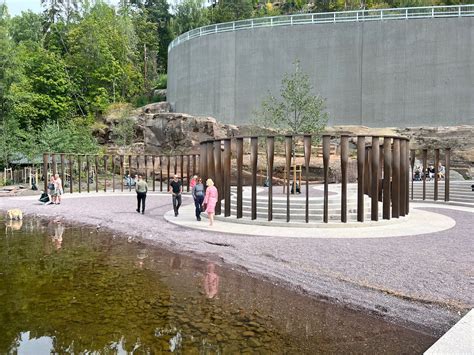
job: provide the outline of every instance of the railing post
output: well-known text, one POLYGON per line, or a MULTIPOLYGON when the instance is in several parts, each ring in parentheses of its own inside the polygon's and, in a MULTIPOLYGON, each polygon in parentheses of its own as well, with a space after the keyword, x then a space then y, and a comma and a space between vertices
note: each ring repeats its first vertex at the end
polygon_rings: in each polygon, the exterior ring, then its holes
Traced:
POLYGON ((391 138, 384 137, 384 158, 383 181, 383 219, 390 220, 391 217, 390 213, 391 197, 391 169, 392 159, 391 142, 391 138))
POLYGON ((311 140, 312 136, 310 135, 305 135, 304 138, 304 148, 305 170, 306 189, 305 193, 306 195, 305 208, 305 219, 306 223, 309 223, 309 177, 311 153, 311 140))
POLYGON ((450 163, 451 149, 446 147, 445 152, 445 200, 447 203, 450 199, 450 163))
POLYGON ((268 221, 272 221, 273 217, 273 176, 274 154, 274 137, 272 136, 267 138, 267 174, 269 186, 268 187, 268 221))
POLYGON ((364 222, 364 185, 365 155, 365 136, 357 136, 357 164, 358 168, 357 170, 358 174, 357 207, 357 221, 364 222))
POLYGON ((373 135, 372 140, 372 170, 371 201, 371 221, 378 221, 378 204, 379 182, 379 175, 378 177, 379 168, 380 154, 379 137, 373 135))
POLYGON ((287 192, 287 212, 286 210, 287 218, 287 222, 291 221, 290 220, 290 181, 291 173, 290 175, 291 164, 292 142, 292 136, 285 136, 285 146, 286 160, 286 164, 287 192))
POLYGON ((257 191, 256 193, 257 187, 257 171, 258 149, 258 137, 251 137, 251 167, 252 171, 251 204, 251 219, 253 220, 257 219, 257 191))
POLYGON ((436 149, 435 150, 435 164, 434 169, 435 167, 434 186, 434 201, 437 201, 438 199, 439 185, 439 169, 440 153, 440 149, 438 148, 436 149))
POLYGON ((236 156, 237 164, 237 218, 242 218, 242 189, 243 179, 242 175, 243 163, 243 138, 238 137, 236 140, 236 150, 237 158, 236 156))
POLYGON ((348 135, 342 135, 340 143, 341 145, 341 173, 342 177, 341 186, 341 222, 346 223, 347 221, 347 193, 348 173, 347 168, 349 152, 348 135))
POLYGON ((215 184, 218 191, 218 198, 215 210, 216 215, 221 215, 221 203, 223 196, 224 191, 223 184, 222 168, 221 147, 221 140, 214 140, 214 153, 215 175, 215 180, 216 178, 215 184))
POLYGON ((44 187, 44 192, 47 193, 48 191, 48 172, 49 154, 47 153, 43 153, 43 169, 44 187))
POLYGON ((393 141, 392 166, 392 176, 393 174, 392 181, 392 218, 400 218, 400 138, 394 138, 393 141))
POLYGON ((224 140, 224 191, 225 209, 224 213, 225 217, 231 216, 231 140, 232 139, 228 138, 224 140))
POLYGON ((323 135, 323 160, 324 182, 324 197, 323 218, 323 222, 328 224, 329 219, 328 212, 329 214, 328 197, 329 170, 330 148, 330 135, 323 135))

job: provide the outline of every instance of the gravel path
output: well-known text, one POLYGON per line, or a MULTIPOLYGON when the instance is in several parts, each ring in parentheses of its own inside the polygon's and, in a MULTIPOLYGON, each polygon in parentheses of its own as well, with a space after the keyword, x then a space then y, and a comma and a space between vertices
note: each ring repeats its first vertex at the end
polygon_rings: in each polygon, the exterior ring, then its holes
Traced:
MULTIPOLYGON (((214 258, 240 267, 251 273, 256 274, 334 303, 368 311, 386 318, 427 332, 434 335, 441 335, 474 306, 472 284, 474 252, 472 232, 474 212, 453 209, 422 207, 427 210, 447 215, 456 221, 456 226, 442 232, 413 236, 385 238, 340 239, 278 238, 216 233, 211 231, 193 230, 169 223, 162 216, 172 208, 170 195, 148 194, 146 215, 135 213, 136 201, 134 194, 95 194, 66 195, 61 206, 43 206, 32 197, 12 197, 0 199, 0 209, 21 208, 25 214, 60 219, 110 228, 117 232, 142 238, 160 246, 176 251, 214 258)), ((183 197, 183 204, 191 203, 191 198, 183 197)))

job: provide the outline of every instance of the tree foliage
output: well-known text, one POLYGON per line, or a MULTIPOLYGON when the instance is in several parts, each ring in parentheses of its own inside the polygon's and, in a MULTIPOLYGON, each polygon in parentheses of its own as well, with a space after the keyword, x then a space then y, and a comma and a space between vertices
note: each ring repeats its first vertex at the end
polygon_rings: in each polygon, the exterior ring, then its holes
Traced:
POLYGON ((307 133, 316 134, 322 131, 327 123, 328 115, 325 111, 325 100, 319 95, 313 94, 313 88, 310 82, 309 76, 302 71, 300 67, 300 63, 296 60, 294 73, 285 73, 281 84, 280 97, 276 97, 271 94, 263 101, 261 109, 256 116, 256 122, 263 127, 276 129, 282 133, 301 134, 307 133))

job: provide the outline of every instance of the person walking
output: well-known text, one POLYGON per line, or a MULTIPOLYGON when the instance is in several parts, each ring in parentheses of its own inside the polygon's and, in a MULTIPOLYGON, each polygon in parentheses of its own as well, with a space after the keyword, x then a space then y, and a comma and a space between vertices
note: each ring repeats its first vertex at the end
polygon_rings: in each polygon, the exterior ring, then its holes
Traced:
POLYGON ((56 202, 55 182, 55 180, 54 175, 51 175, 50 180, 47 186, 47 191, 49 198, 49 203, 46 204, 55 204, 56 202))
POLYGON ((204 186, 201 178, 196 177, 196 183, 192 189, 192 196, 194 200, 195 206, 195 212, 197 221, 201 221, 201 217, 200 215, 202 211, 202 206, 204 199, 204 186))
POLYGON ((196 184, 198 180, 198 176, 197 175, 193 175, 193 177, 191 178, 189 186, 191 190, 193 189, 196 184))
POLYGON ((61 197, 63 193, 63 189, 62 180, 59 175, 60 174, 55 174, 54 186, 55 188, 56 198, 56 202, 55 202, 58 206, 61 202, 61 197))
POLYGON ((172 193, 172 200, 174 212, 176 218, 179 214, 179 207, 181 206, 182 200, 182 184, 180 180, 178 179, 178 175, 175 174, 171 182, 170 183, 170 187, 169 192, 172 193))
POLYGON ((214 183, 212 179, 207 179, 206 183, 207 187, 205 196, 204 203, 206 206, 206 211, 208 215, 209 219, 209 225, 212 226, 213 224, 215 211, 215 207, 218 199, 218 191, 216 187, 215 188, 214 183))
POLYGON ((141 213, 145 215, 145 207, 146 195, 148 190, 148 186, 146 182, 146 181, 143 180, 141 175, 138 175, 136 181, 135 188, 137 195, 137 207, 136 211, 140 214, 140 207, 141 209, 141 213))

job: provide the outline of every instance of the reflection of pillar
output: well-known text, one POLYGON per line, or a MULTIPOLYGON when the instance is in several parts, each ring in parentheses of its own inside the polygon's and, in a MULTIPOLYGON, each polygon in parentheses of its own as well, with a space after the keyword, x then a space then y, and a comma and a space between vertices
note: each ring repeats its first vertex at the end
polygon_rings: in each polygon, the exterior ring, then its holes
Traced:
POLYGON ((48 181, 48 167, 49 155, 48 153, 44 153, 43 156, 43 168, 44 186, 44 192, 47 192, 48 188, 47 189, 48 181))
POLYGON ((305 219, 306 223, 309 223, 309 172, 311 153, 311 135, 305 135, 304 138, 304 150, 305 168, 306 190, 305 211, 305 219))
POLYGON ((251 199, 251 219, 253 220, 257 219, 257 196, 256 192, 257 188, 257 170, 258 148, 258 137, 251 137, 251 162, 252 176, 251 199))
POLYGON ((400 207, 399 205, 400 211, 400 216, 406 216, 406 200, 407 186, 407 182, 405 177, 408 166, 407 157, 407 144, 406 140, 402 138, 400 141, 400 207))
POLYGON ((224 139, 224 189, 225 211, 225 218, 231 215, 231 139, 224 139))
POLYGON ((218 191, 218 199, 216 205, 215 211, 215 215, 221 215, 221 202, 223 195, 224 190, 223 185, 222 163, 221 150, 221 140, 214 140, 214 153, 215 175, 215 184, 218 191))
POLYGON ((274 154, 274 138, 275 137, 271 136, 267 138, 267 176, 269 185, 268 188, 268 221, 271 221, 273 218, 273 176, 274 154))
POLYGON ((237 170, 237 218, 242 218, 242 185, 243 181, 242 177, 243 161, 243 138, 237 138, 236 140, 237 170))
POLYGON ((445 201, 449 201, 450 199, 450 161, 451 149, 446 147, 445 152, 445 197, 445 201))
POLYGON ((324 182, 324 198, 323 221, 324 223, 328 223, 329 218, 328 217, 328 186, 329 170, 330 148, 330 135, 323 135, 323 160, 324 182))
POLYGON ((392 218, 399 218, 400 214, 400 138, 394 138, 393 141, 392 167, 392 218))
POLYGON ((439 169, 440 153, 440 149, 438 148, 436 149, 435 150, 435 166, 434 189, 434 201, 437 201, 438 199, 439 179, 439 169))
POLYGON ((342 135, 340 143, 341 145, 341 186, 341 222, 347 223, 347 192, 348 174, 347 170, 349 145, 348 144, 348 135, 342 135))
MULTIPOLYGON (((287 185, 287 216, 287 222, 291 221, 290 220, 290 174, 291 164, 292 142, 292 136, 285 136, 286 161, 287 185)), ((296 191, 294 188, 294 192, 296 193, 296 191)))
POLYGON ((390 213, 391 191, 391 167, 392 161, 391 142, 391 138, 384 137, 384 158, 383 181, 383 219, 389 220, 391 217, 390 213))
POLYGON ((358 199, 357 206, 357 221, 362 222, 364 221, 364 187, 365 189, 364 181, 365 159, 365 136, 357 136, 357 150, 358 182, 357 201, 358 199))
POLYGON ((371 221, 378 221, 378 208, 379 176, 378 178, 380 156, 379 143, 379 137, 373 135, 372 140, 372 159, 371 163, 372 167, 372 171, 371 198, 371 221))

